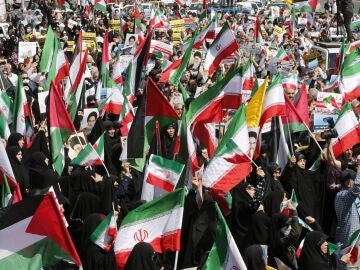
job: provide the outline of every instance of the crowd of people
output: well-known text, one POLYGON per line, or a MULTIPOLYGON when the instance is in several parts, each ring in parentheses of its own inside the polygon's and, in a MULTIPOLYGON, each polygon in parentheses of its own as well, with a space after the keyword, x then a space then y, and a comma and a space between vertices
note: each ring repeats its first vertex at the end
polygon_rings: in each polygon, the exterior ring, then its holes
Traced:
MULTIPOLYGON (((116 269, 114 249, 106 251, 90 241, 89 237, 105 216, 115 208, 119 226, 126 215, 144 202, 142 196, 144 172, 130 160, 120 160, 126 135, 119 119, 120 113, 99 113, 101 98, 102 53, 104 38, 108 37, 110 56, 110 73, 114 72, 118 58, 124 55, 133 55, 149 28, 150 13, 140 10, 140 22, 143 33, 138 32, 137 15, 133 7, 121 11, 116 4, 107 5, 107 11, 97 10, 93 4, 68 2, 61 7, 49 0, 31 0, 26 7, 16 2, 6 5, 7 12, 1 22, 9 24, 0 41, 0 89, 12 104, 15 99, 19 79, 26 94, 32 131, 31 138, 16 132, 2 138, 14 174, 23 198, 45 193, 53 187, 69 225, 68 229, 85 269, 116 269), (87 73, 84 83, 85 102, 79 106, 74 123, 76 129, 84 134, 82 143, 75 137, 65 144, 65 166, 60 176, 53 170, 48 139, 48 127, 45 100, 40 97, 42 92, 47 91, 47 73, 39 70, 44 41, 51 26, 67 58, 72 59, 75 45, 82 31, 94 33, 93 43, 88 46, 87 73), (71 161, 81 150, 81 144, 87 142, 94 143, 105 132, 105 166, 72 166, 71 161), (36 42, 36 51, 20 55, 22 42, 36 42), (85 114, 86 109, 93 109, 89 114, 85 114)), ((293 11, 292 6, 271 7, 271 2, 258 10, 242 13, 230 8, 204 9, 192 13, 187 5, 153 3, 161 22, 153 31, 152 39, 170 45, 172 49, 167 57, 165 51, 151 53, 136 88, 132 89, 135 99, 132 107, 140 109, 146 97, 147 78, 151 78, 163 93, 180 118, 185 115, 190 103, 213 86, 238 66, 250 63, 252 86, 278 74, 295 76, 296 87, 284 88, 284 93, 296 104, 302 88, 306 88, 311 131, 314 126, 314 116, 318 95, 328 88, 338 67, 327 68, 325 59, 303 57, 314 53, 312 46, 319 41, 331 43, 352 42, 355 48, 360 36, 360 27, 352 27, 360 17, 353 13, 353 3, 346 1, 339 7, 335 1, 327 1, 320 12, 293 11), (183 45, 207 25, 216 16, 216 33, 227 23, 241 49, 223 61, 210 77, 204 67, 204 59, 212 40, 208 38, 200 48, 195 49, 180 79, 180 86, 162 80, 163 73, 170 64, 184 56, 183 45), (178 32, 170 21, 188 18, 191 23, 178 32), (338 9, 344 16, 344 25, 335 19, 338 9), (286 56, 279 57, 278 52, 282 49, 286 56)), ((291 134, 291 156, 286 164, 278 164, 272 153, 271 130, 262 137, 253 131, 249 132, 249 144, 253 150, 259 137, 263 139, 259 156, 254 158, 252 172, 244 179, 240 179, 227 196, 232 198, 231 210, 224 213, 231 232, 249 270, 281 268, 284 263, 291 269, 357 269, 357 256, 350 253, 355 247, 347 249, 346 242, 360 227, 359 195, 360 189, 360 141, 354 141, 353 146, 335 158, 331 140, 319 140, 324 150, 320 152, 316 134, 305 131, 291 134), (330 251, 330 243, 335 243, 336 251, 330 251), (311 166, 320 160, 320 167, 311 166), (297 199, 289 201, 295 194, 297 199)), ((180 252, 176 258, 178 269, 202 267, 215 240, 218 219, 211 190, 201 187, 201 180, 194 177, 185 202, 180 252), (203 200, 200 207, 197 201, 197 194, 203 188, 203 200)), ((133 250, 124 269, 174 269, 175 252, 159 254, 148 243, 138 243, 133 250)), ((171 123, 161 130, 159 137, 162 157, 175 160, 174 149, 179 127, 178 123, 171 123)), ((215 129, 216 137, 220 141, 232 115, 231 111, 215 129)), ((198 145, 197 158, 206 167, 211 157, 203 146, 198 145)), ((73 269, 76 267, 63 261, 47 269, 73 269)), ((359 103, 355 98, 351 103, 356 114, 359 103)), ((252 96, 250 88, 244 103, 252 96)), ((127 68, 122 67, 124 79, 127 68)))

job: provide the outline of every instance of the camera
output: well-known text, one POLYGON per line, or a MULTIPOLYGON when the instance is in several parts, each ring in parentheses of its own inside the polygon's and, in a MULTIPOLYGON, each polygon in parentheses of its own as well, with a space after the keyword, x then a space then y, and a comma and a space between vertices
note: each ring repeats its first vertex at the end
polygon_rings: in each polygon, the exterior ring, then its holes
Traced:
POLYGON ((328 123, 329 127, 329 129, 324 131, 320 133, 321 138, 326 140, 327 139, 336 138, 338 137, 338 133, 336 129, 334 128, 335 124, 333 118, 331 117, 326 117, 322 119, 324 120, 323 121, 328 123))

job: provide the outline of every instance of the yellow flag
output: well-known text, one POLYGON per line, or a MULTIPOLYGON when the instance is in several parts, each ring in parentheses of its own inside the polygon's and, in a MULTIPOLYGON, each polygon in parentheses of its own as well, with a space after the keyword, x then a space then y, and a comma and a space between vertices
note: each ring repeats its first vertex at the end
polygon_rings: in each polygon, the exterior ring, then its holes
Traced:
POLYGON ((246 106, 246 118, 247 124, 249 128, 258 127, 259 125, 260 119, 261 117, 263 104, 265 95, 266 89, 268 82, 268 77, 266 77, 265 81, 264 81, 246 106))

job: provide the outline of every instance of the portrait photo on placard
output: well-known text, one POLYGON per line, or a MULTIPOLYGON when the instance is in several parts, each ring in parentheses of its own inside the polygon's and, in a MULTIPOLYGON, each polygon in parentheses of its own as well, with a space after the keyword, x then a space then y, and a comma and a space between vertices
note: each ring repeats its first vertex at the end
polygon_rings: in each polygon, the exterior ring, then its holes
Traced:
POLYGON ((79 131, 76 133, 74 133, 69 137, 68 142, 69 152, 68 150, 68 155, 71 160, 73 159, 80 153, 87 143, 86 135, 85 135, 84 131, 79 131))
POLYGON ((99 115, 98 109, 96 108, 85 108, 84 111, 83 120, 82 118, 80 129, 85 130, 86 135, 90 134, 91 131, 99 115))

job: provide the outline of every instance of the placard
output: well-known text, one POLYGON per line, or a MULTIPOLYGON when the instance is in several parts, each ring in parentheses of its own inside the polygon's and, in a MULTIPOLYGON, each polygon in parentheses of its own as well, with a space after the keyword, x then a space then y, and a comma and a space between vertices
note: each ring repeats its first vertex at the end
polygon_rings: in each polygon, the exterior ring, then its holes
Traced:
POLYGON ((313 128, 314 133, 320 133, 325 130, 329 129, 328 123, 323 119, 330 117, 334 118, 333 119, 335 123, 337 119, 342 106, 343 101, 343 97, 341 94, 322 92, 318 92, 317 97, 317 101, 314 114, 314 119, 313 128))
POLYGON ((170 60, 170 57, 173 52, 173 45, 169 44, 156 40, 151 40, 150 46, 149 53, 158 54, 156 53, 160 52, 162 53, 164 58, 168 60, 170 60))
POLYGON ((19 42, 18 49, 18 59, 20 63, 23 63, 26 57, 27 58, 32 58, 35 54, 36 56, 37 47, 37 43, 35 42, 19 42))

